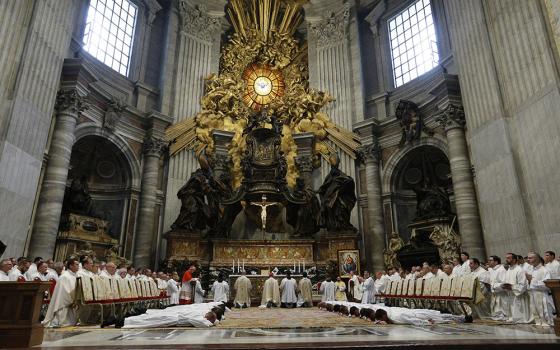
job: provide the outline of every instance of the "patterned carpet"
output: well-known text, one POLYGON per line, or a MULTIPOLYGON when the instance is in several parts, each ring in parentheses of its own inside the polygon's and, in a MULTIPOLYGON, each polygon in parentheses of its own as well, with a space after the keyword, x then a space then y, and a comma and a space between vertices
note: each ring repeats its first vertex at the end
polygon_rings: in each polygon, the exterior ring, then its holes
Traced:
POLYGON ((320 310, 316 307, 312 308, 280 309, 282 308, 262 309, 254 307, 247 309, 234 309, 227 314, 227 318, 216 327, 219 328, 234 328, 241 329, 264 328, 305 328, 328 327, 344 327, 371 326, 372 322, 356 318, 344 317, 334 313, 320 310))

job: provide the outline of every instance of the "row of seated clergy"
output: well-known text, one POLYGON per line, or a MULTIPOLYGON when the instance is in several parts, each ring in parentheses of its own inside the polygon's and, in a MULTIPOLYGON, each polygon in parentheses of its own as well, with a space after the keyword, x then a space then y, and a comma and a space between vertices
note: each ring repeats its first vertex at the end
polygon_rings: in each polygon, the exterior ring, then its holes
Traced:
MULTIPOLYGON (((411 303, 420 304, 424 301, 437 301, 467 303, 473 310, 473 316, 478 317, 484 316, 481 310, 486 304, 489 299, 483 293, 478 278, 472 275, 464 275, 455 277, 408 280, 390 281, 386 289, 387 293, 378 296, 397 302, 405 302, 410 305, 411 303)), ((451 311, 458 311, 456 308, 451 311)))
POLYGON ((164 300, 168 297, 157 288, 157 284, 153 280, 125 279, 114 279, 96 275, 92 277, 82 276, 77 278, 76 293, 75 301, 80 307, 78 313, 79 320, 83 323, 96 323, 108 316, 103 307, 108 305, 111 309, 115 304, 140 301, 157 300, 164 300), (101 313, 96 312, 98 306, 101 313))

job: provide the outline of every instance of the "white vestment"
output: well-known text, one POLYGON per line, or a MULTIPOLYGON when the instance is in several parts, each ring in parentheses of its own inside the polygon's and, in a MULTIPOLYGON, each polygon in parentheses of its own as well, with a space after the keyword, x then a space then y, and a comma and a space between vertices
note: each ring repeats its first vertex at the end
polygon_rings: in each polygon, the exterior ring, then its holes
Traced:
POLYGON ((76 324, 76 312, 72 306, 74 299, 76 284, 76 274, 69 270, 63 272, 58 281, 53 292, 43 324, 48 327, 72 326, 76 324))
POLYGON ((376 293, 380 293, 381 294, 385 292, 385 289, 388 284, 389 280, 388 276, 386 275, 382 275, 380 278, 375 280, 374 283, 376 293))
POLYGON ((276 279, 269 277, 266 281, 264 285, 262 295, 261 302, 261 306, 267 306, 268 302, 272 302, 273 304, 278 305, 280 301, 280 296, 279 285, 276 279))
POLYGON ((549 272, 550 274, 550 278, 553 279, 560 279, 560 262, 559 262, 555 259, 549 263, 548 262, 545 266, 549 272))
POLYGON ((368 277, 363 283, 362 286, 363 290, 362 303, 365 304, 371 304, 375 303, 375 295, 376 293, 375 284, 372 277, 368 277))
POLYGON ((400 281, 402 279, 399 273, 398 272, 394 272, 391 276, 389 276, 390 281, 400 281))
POLYGON ((463 270, 462 265, 459 264, 455 266, 454 265, 451 276, 456 277, 463 275, 463 270))
POLYGON ((212 287, 213 297, 214 302, 226 302, 228 301, 229 289, 228 283, 225 281, 220 282, 216 281, 215 281, 212 287))
POLYGON ((422 326, 433 324, 451 323, 453 322, 460 323, 464 322, 464 316, 445 314, 435 310, 423 309, 413 309, 398 307, 386 307, 375 305, 373 309, 382 308, 387 312, 387 316, 396 324, 408 324, 422 326))
POLYGON ((470 259, 467 259, 466 261, 462 263, 461 268, 461 275, 464 275, 470 273, 471 269, 470 268, 470 259))
POLYGON ((308 278, 304 277, 299 281, 298 286, 298 299, 297 306, 299 307, 303 305, 303 303, 307 303, 309 305, 307 306, 312 306, 313 301, 312 300, 312 286, 311 282, 308 278))
POLYGON ((362 284, 360 283, 358 275, 357 277, 355 274, 349 282, 349 285, 351 280, 353 283, 353 296, 355 300, 360 300, 361 302, 363 292, 362 288, 362 284))
POLYGON ((324 281, 323 283, 322 281, 320 288, 320 292, 322 295, 321 301, 334 301, 335 299, 336 284, 332 281, 329 281, 331 282, 324 281))
MULTIPOLYGON (((194 303, 196 304, 203 303, 204 301, 204 295, 205 291, 202 289, 200 280, 198 279, 197 278, 195 284, 194 303)), ((228 299, 224 300, 227 301, 227 300, 228 299)))
POLYGON ((47 280, 53 280, 58 281, 58 274, 54 269, 48 268, 47 271, 47 280))
POLYGON ((179 304, 179 289, 176 281, 172 279, 168 280, 167 293, 170 299, 170 304, 172 305, 179 304))
POLYGON ((491 315, 494 320, 498 320, 505 321, 511 317, 511 306, 509 303, 508 295, 507 291, 502 288, 502 284, 505 283, 506 274, 507 270, 502 265, 498 265, 493 268, 489 269, 488 272, 490 276, 492 296, 491 305, 491 315))
POLYGON ((35 263, 31 263, 27 271, 25 272, 24 276, 27 281, 33 281, 33 278, 37 276, 34 275, 39 271, 37 271, 37 267, 35 263))
POLYGON ((530 298, 527 292, 528 284, 525 274, 525 272, 521 266, 516 265, 509 268, 506 273, 506 283, 511 284, 512 290, 508 292, 508 304, 511 305, 511 318, 508 320, 515 323, 532 323, 533 319, 530 308, 530 298))
POLYGON ((25 276, 20 271, 18 266, 14 266, 8 275, 9 275, 9 280, 12 281, 18 281, 18 279, 20 276, 24 278, 25 280, 25 276))
POLYGON ((550 289, 544 284, 544 280, 550 279, 550 271, 541 265, 536 266, 531 273, 532 278, 528 288, 531 302, 531 308, 533 316, 537 325, 544 326, 554 326, 553 320, 554 308, 552 297, 549 293, 550 289))
POLYGON ((250 280, 247 276, 243 275, 236 279, 234 284, 234 288, 236 291, 236 295, 234 300, 234 304, 240 306, 246 305, 244 306, 250 307, 251 305, 250 290, 252 289, 252 285, 250 280))
POLYGON ((433 278, 435 276, 430 270, 429 272, 425 274, 422 278, 423 280, 424 278, 424 280, 433 278))
POLYGON ((280 286, 281 294, 281 302, 284 303, 297 303, 297 283, 295 279, 293 278, 287 279, 289 278, 284 278, 281 282, 280 286))
POLYGON ((0 271, 0 282, 6 282, 10 281, 8 273, 4 272, 5 271, 0 271))

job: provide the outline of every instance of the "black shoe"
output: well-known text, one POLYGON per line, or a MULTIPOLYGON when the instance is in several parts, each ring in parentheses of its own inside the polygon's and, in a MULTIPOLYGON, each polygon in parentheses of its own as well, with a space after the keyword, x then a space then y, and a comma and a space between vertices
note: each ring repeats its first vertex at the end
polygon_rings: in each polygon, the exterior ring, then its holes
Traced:
POLYGON ((469 315, 465 316, 465 323, 473 323, 473 319, 472 315, 469 315))
POLYGON ((241 308, 248 308, 246 304, 244 303, 241 308))

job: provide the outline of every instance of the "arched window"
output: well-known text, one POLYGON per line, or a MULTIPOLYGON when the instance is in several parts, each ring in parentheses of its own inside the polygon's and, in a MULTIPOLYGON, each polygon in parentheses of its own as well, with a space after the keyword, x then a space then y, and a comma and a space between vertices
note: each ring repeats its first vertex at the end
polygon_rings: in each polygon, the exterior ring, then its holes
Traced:
POLYGON ((388 20, 388 26, 392 65, 394 86, 398 87, 410 81, 427 72, 438 65, 439 59, 436 32, 433 19, 430 0, 418 0, 388 20))
POLYGON ((84 45, 84 49, 93 56, 122 75, 128 76, 135 30, 138 8, 135 4, 128 0, 91 0, 89 6, 83 39, 84 45))

